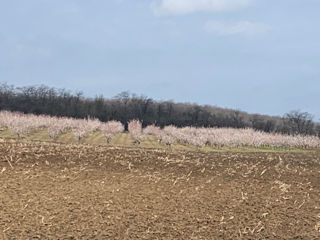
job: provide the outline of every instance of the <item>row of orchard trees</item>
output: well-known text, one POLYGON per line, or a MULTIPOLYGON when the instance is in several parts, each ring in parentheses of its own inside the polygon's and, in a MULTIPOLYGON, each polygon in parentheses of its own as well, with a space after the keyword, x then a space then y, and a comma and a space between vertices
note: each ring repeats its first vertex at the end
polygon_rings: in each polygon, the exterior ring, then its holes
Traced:
POLYGON ((96 119, 78 119, 63 117, 53 117, 45 115, 24 114, 17 112, 0 111, 0 128, 3 129, 7 128, 13 130, 17 134, 19 138, 26 136, 34 131, 44 128, 47 130, 51 138, 56 139, 59 135, 64 133, 70 131, 74 134, 75 138, 80 141, 83 137, 87 135, 96 131, 100 131, 105 137, 108 142, 109 142, 112 136, 116 134, 124 131, 123 125, 119 122, 115 121, 111 121, 104 123, 96 119))
MULTIPOLYGON (((232 147, 247 146, 260 147, 264 146, 273 147, 288 147, 311 148, 320 148, 320 138, 315 136, 297 135, 293 136, 274 133, 267 133, 250 129, 222 128, 202 128, 190 127, 178 128, 172 125, 161 128, 154 125, 151 125, 144 128, 139 120, 131 120, 128 124, 128 130, 136 143, 140 143, 143 139, 145 135, 152 134, 163 144, 170 145, 175 143, 199 146, 228 146, 232 147)), ((20 137, 26 136, 32 132, 40 129, 45 128, 53 139, 57 138, 61 134, 70 130, 79 141, 84 137, 91 133, 99 131, 103 134, 108 142, 115 134, 124 132, 124 127, 121 122, 111 121, 104 123, 96 119, 78 119, 62 117, 53 117, 45 115, 24 114, 16 112, 0 111, 0 129, 11 129, 20 137)))
POLYGON ((143 127, 154 124, 162 128, 169 125, 173 125, 179 127, 193 126, 194 127, 212 127, 251 128, 266 132, 273 132, 290 134, 315 135, 320 135, 320 125, 314 122, 310 114, 301 112, 292 112, 282 117, 274 117, 263 115, 253 114, 249 114, 245 112, 209 106, 200 106, 195 104, 181 103, 175 103, 171 101, 156 101, 144 96, 139 96, 125 92, 119 94, 113 98, 109 99, 99 96, 92 98, 85 98, 82 93, 72 93, 63 89, 50 88, 46 86, 34 86, 17 88, 3 83, 0 87, 0 110, 17 111, 25 113, 30 113, 38 115, 43 114, 60 117, 82 118, 95 118, 103 122, 107 122, 112 120, 119 121, 123 124, 126 130, 128 129, 128 122, 132 119, 138 119, 143 125, 143 127))
POLYGON ((163 144, 169 145, 174 144, 192 145, 200 147, 208 146, 213 147, 276 147, 303 148, 320 148, 320 138, 315 136, 297 135, 294 136, 276 133, 268 133, 251 129, 219 128, 200 128, 190 127, 178 128, 174 126, 167 126, 162 129, 153 125, 142 128, 142 124, 138 120, 134 120, 129 123, 129 131, 136 143, 139 143, 145 135, 153 135, 163 144))

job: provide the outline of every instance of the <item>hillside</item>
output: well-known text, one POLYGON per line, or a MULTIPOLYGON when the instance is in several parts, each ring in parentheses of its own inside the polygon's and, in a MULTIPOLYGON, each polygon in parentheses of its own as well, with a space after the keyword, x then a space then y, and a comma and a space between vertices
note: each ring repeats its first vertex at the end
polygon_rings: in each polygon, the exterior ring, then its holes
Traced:
POLYGON ((94 98, 85 97, 82 93, 75 93, 62 89, 57 89, 44 86, 31 86, 18 88, 3 83, 0 87, 0 110, 18 111, 24 113, 43 114, 53 116, 78 118, 82 119, 87 117, 96 118, 103 122, 114 120, 120 121, 127 130, 127 123, 133 119, 137 119, 141 121, 144 127, 148 125, 154 124, 161 127, 172 125, 179 127, 191 126, 198 127, 221 127, 244 128, 251 128, 266 132, 273 132, 291 134, 316 135, 320 136, 320 125, 312 121, 311 115, 303 112, 293 112, 281 117, 256 114, 249 114, 242 111, 227 109, 206 105, 201 105, 186 103, 177 103, 170 101, 156 101, 145 96, 138 96, 124 92, 112 98, 105 98, 101 95, 94 98))

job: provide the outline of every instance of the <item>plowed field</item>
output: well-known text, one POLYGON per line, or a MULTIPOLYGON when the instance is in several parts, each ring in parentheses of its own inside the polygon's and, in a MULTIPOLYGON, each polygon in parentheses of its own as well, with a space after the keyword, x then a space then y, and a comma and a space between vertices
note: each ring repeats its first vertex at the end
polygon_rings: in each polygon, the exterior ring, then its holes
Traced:
POLYGON ((320 239, 320 152, 314 151, 288 152, 239 152, 235 151, 215 152, 189 151, 151 148, 98 146, 79 144, 64 144, 37 142, 26 142, 0 139, 0 239, 232 239, 320 239))

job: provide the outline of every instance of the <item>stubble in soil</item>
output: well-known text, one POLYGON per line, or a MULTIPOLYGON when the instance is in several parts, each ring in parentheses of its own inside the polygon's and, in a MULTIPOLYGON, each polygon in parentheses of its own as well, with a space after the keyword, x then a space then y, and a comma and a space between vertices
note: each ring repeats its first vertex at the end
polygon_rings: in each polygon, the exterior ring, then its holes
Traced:
POLYGON ((8 141, 2 140, 0 146, 0 238, 5 239, 320 239, 320 153, 315 151, 296 153, 256 153, 172 151, 160 149, 150 149, 43 143, 24 143, 12 140, 8 141))

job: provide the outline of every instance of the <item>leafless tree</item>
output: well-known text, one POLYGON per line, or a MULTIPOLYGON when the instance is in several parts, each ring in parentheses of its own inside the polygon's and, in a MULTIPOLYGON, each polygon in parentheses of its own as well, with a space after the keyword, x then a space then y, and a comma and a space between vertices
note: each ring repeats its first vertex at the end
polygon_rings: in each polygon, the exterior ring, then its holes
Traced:
POLYGON ((284 122, 290 134, 302 134, 306 135, 311 134, 313 133, 314 127, 313 119, 312 115, 307 112, 302 112, 298 110, 295 110, 285 114, 284 118, 285 120, 284 122))

